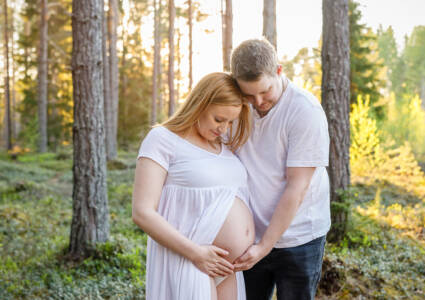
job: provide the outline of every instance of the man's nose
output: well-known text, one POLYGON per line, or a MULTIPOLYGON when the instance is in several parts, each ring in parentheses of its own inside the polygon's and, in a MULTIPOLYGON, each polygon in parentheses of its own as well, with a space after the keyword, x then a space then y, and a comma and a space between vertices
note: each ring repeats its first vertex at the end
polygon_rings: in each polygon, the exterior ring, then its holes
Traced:
POLYGON ((255 96, 255 102, 256 106, 261 106, 263 102, 263 98, 260 96, 255 96))

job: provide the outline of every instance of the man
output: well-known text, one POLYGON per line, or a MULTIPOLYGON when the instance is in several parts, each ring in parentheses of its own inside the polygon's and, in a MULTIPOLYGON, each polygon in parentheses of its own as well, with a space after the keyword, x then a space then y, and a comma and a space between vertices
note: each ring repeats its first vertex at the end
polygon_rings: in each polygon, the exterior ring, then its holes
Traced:
POLYGON ((252 104, 253 125, 251 137, 237 154, 247 169, 251 195, 250 204, 254 217, 256 233, 256 242, 244 254, 235 261, 235 270, 245 270, 244 274, 248 300, 270 299, 276 284, 278 299, 314 299, 320 277, 326 235, 330 227, 329 182, 326 168, 328 164, 329 140, 326 116, 318 100, 311 94, 297 87, 283 75, 274 49, 268 41, 255 39, 243 42, 232 52, 231 65, 232 73, 244 94, 252 104))

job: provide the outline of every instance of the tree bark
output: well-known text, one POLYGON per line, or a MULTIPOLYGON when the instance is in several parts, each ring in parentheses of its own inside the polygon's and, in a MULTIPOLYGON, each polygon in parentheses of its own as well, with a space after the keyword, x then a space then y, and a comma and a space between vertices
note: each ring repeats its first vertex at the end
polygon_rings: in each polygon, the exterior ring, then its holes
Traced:
POLYGON ((233 24, 232 4, 232 0, 225 0, 225 10, 222 14, 222 26, 223 60, 223 69, 226 73, 230 71, 230 57, 232 49, 232 37, 233 29, 232 22, 233 24))
POLYGON ((160 60, 159 53, 160 49, 159 40, 160 36, 159 27, 159 17, 158 0, 154 0, 154 59, 153 64, 152 89, 151 112, 151 121, 150 123, 152 126, 156 124, 157 120, 157 109, 158 91, 158 87, 157 83, 159 70, 159 58, 160 60))
POLYGON ((47 151, 47 85, 48 85, 47 81, 48 63, 47 59, 48 47, 48 41, 47 4, 47 0, 41 0, 40 32, 39 62, 38 69, 38 112, 39 134, 39 140, 38 142, 39 152, 43 153, 47 151))
POLYGON ((277 44, 276 23, 276 0, 264 0, 263 13, 263 36, 273 45, 276 50, 277 48, 277 44))
POLYGON ((193 34, 192 15, 192 0, 188 0, 188 17, 189 37, 189 92, 192 88, 193 82, 193 60, 192 62, 193 56, 193 34))
POLYGON ((118 0, 109 0, 109 65, 110 73, 109 71, 111 103, 108 109, 109 114, 107 120, 110 131, 108 132, 107 143, 107 159, 110 160, 116 158, 117 154, 117 138, 118 116, 118 110, 119 78, 117 48, 117 38, 118 16, 118 0))
POLYGON ((74 108, 73 141, 74 148, 73 155, 73 212, 70 237, 69 254, 71 258, 76 259, 86 258, 90 254, 94 244, 107 241, 109 236, 109 215, 106 184, 105 133, 104 129, 103 104, 102 29, 103 0, 72 0, 72 34, 73 38, 72 69, 74 108))
POLYGON ((169 0, 169 30, 168 35, 169 49, 168 72, 169 99, 168 116, 170 116, 174 113, 175 109, 175 100, 174 77, 174 37, 175 31, 174 33, 175 9, 174 0, 169 0))
POLYGON ((348 209, 346 201, 347 194, 343 194, 348 190, 350 182, 349 156, 350 138, 349 112, 350 96, 350 58, 348 4, 348 0, 323 0, 323 33, 322 56, 322 104, 328 118, 330 139, 330 164, 328 169, 330 177, 332 216, 333 226, 329 235, 330 240, 337 241, 341 239, 346 231, 348 209))
POLYGON ((8 9, 7 0, 4 0, 4 41, 5 45, 4 49, 5 53, 5 62, 4 66, 5 68, 5 78, 4 76, 5 84, 5 93, 4 91, 5 97, 5 131, 6 149, 11 151, 12 147, 11 117, 10 96, 10 89, 9 84, 10 80, 9 75, 9 58, 8 35, 8 9))

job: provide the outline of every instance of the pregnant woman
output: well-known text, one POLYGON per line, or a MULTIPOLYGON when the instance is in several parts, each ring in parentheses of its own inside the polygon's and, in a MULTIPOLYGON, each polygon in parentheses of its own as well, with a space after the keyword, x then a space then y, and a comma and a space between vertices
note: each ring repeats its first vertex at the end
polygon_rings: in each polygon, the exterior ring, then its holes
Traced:
POLYGON ((245 168, 233 153, 237 149, 245 142, 249 135, 250 125, 250 116, 248 104, 244 102, 241 92, 230 75, 223 73, 213 73, 204 77, 195 87, 182 107, 167 121, 160 126, 154 127, 145 138, 140 148, 135 174, 132 217, 135 223, 148 234, 146 289, 146 300, 245 300, 245 290, 242 272, 233 272, 233 261, 242 254, 254 242, 254 226, 251 213, 247 205, 248 199, 247 176, 245 168), (224 141, 221 136, 232 126, 233 121, 237 123, 231 132, 236 132, 224 141))

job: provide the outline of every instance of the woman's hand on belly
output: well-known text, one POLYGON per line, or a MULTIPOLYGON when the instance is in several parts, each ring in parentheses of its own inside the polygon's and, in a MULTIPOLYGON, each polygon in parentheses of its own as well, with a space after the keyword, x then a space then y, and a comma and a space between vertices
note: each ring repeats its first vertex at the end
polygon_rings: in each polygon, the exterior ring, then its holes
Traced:
POLYGON ((213 245, 199 245, 199 251, 197 251, 197 256, 191 260, 194 265, 200 270, 208 275, 212 277, 223 276, 227 276, 233 273, 233 265, 224 257, 228 257, 229 252, 218 247, 213 245))

